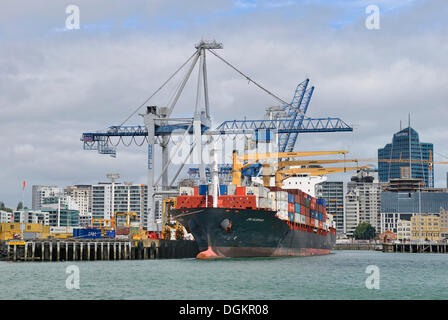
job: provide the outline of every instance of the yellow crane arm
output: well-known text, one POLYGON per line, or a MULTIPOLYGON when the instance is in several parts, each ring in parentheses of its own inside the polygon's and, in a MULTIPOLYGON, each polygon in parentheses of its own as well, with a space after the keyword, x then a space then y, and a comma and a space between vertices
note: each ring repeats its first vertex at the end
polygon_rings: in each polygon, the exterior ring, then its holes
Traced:
MULTIPOLYGON (((273 167, 278 166, 276 167, 282 168, 292 166, 308 165, 319 164, 329 164, 338 163, 357 162, 355 163, 362 162, 376 162, 399 163, 409 163, 409 160, 397 159, 334 159, 330 160, 326 159, 324 160, 298 160, 284 161, 280 161, 276 163, 268 164, 263 164, 263 167, 273 167)), ((421 163, 444 164, 448 164, 448 162, 438 162, 426 160, 411 160, 412 163, 421 163)))
POLYGON ((288 152, 266 153, 257 153, 249 154, 238 156, 238 160, 259 160, 274 159, 283 158, 298 157, 315 156, 324 155, 343 154, 347 154, 349 151, 316 151, 294 152, 288 152))
POLYGON ((305 173, 309 173, 313 175, 321 175, 335 173, 349 171, 365 169, 369 168, 366 166, 359 166, 357 167, 336 167, 314 168, 294 168, 281 170, 277 171, 277 173, 282 174, 290 174, 305 173))

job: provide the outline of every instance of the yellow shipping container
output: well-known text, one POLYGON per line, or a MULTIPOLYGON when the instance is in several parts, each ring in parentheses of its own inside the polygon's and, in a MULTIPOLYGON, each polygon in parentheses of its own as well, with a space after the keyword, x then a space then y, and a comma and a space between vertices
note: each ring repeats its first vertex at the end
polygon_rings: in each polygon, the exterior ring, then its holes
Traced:
POLYGON ((43 226, 42 224, 36 223, 26 223, 24 231, 27 232, 42 232, 43 226))

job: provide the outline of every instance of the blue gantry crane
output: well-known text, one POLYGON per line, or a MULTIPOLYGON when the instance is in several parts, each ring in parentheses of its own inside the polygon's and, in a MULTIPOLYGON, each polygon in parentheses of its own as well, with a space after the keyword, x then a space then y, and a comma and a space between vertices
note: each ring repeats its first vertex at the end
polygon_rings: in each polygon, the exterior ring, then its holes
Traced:
MULTIPOLYGON (((160 226, 156 226, 154 208, 154 195, 159 194, 170 194, 168 187, 173 185, 189 157, 194 155, 200 164, 199 168, 192 170, 197 170, 201 183, 205 183, 207 173, 218 179, 218 173, 229 173, 229 166, 222 166, 220 171, 215 160, 212 168, 207 169, 202 158, 202 137, 206 138, 208 144, 212 143, 212 136, 249 134, 259 137, 262 133, 265 137, 274 134, 278 134, 280 151, 292 151, 299 133, 336 132, 342 132, 353 131, 353 128, 338 118, 309 118, 305 116, 315 87, 308 88, 309 78, 298 85, 291 103, 286 102, 272 93, 244 74, 216 53, 214 49, 222 49, 222 44, 212 41, 201 41, 196 47, 195 53, 158 89, 121 124, 117 126, 111 126, 107 130, 83 133, 81 139, 84 150, 95 150, 101 154, 116 156, 116 147, 120 144, 128 146, 134 143, 139 146, 148 145, 148 206, 147 230, 152 231, 161 231, 160 226), (206 51, 211 53, 239 73, 249 81, 270 95, 281 103, 281 107, 273 107, 267 110, 264 120, 240 120, 224 121, 216 129, 212 129, 209 105, 206 60, 206 51), (192 118, 174 118, 170 116, 198 60, 199 64, 195 110, 192 118), (175 173, 173 179, 168 184, 168 167, 172 164, 168 152, 169 137, 173 135, 182 135, 182 142, 189 135, 194 135, 194 142, 181 165, 175 173), (168 107, 148 106, 147 102, 156 94, 182 69, 187 65, 191 61, 185 76, 178 87, 168 107), (154 145, 158 143, 162 150, 162 160, 163 168, 158 179, 154 178, 154 145), (140 115, 144 118, 144 126, 124 126, 125 122, 146 105, 146 113, 140 115), (204 108, 200 107, 199 101, 200 91, 203 91, 204 108), (161 189, 158 183, 161 179, 161 189)), ((258 168, 248 168, 246 173, 250 175, 256 175, 258 168)))

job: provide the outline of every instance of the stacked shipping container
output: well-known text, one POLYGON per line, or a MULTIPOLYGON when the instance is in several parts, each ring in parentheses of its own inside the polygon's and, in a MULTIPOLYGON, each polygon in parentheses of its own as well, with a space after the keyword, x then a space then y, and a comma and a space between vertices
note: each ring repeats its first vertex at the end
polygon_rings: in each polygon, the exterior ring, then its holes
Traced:
MULTIPOLYGON (((327 213, 325 207, 325 200, 315 198, 298 189, 265 188, 261 186, 253 187, 240 187, 231 185, 219 185, 218 207, 222 208, 261 209, 275 211, 277 212, 276 216, 282 220, 319 229, 327 230, 331 224, 327 223, 327 213)), ((211 207, 213 202, 213 198, 211 194, 213 193, 212 187, 208 185, 201 185, 198 187, 181 187, 177 201, 176 209, 202 207, 211 207)))

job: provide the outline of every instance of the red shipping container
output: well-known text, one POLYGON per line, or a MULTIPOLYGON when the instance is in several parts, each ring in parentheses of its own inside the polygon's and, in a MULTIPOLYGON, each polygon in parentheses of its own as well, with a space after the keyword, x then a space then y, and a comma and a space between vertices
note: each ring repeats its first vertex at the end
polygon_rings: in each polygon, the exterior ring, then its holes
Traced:
POLYGON ((193 187, 194 189, 194 196, 199 196, 199 187, 193 187))
POLYGON ((323 229, 323 222, 321 221, 320 220, 318 224, 320 229, 323 229))
POLYGON ((236 195, 242 196, 240 195, 246 195, 246 187, 236 187, 236 195))
POLYGON ((315 219, 314 218, 310 218, 310 225, 314 227, 315 227, 315 219))
POLYGON ((294 212, 295 208, 294 209, 294 204, 292 203, 288 203, 288 212, 294 212))
POLYGON ((310 219, 312 219, 308 216, 306 216, 305 221, 306 219, 306 224, 309 225, 310 223, 310 219))

